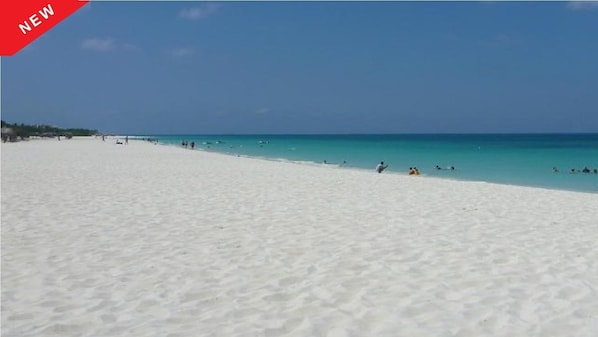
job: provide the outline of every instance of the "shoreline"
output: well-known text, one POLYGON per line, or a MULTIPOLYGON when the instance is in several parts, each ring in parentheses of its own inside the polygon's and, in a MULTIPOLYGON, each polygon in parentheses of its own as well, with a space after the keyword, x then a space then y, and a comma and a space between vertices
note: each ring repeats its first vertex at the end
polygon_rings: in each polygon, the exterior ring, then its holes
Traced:
MULTIPOLYGON (((356 170, 362 172, 375 172, 374 167, 370 169, 348 165, 343 165, 336 163, 324 163, 313 161, 308 161, 294 160, 283 158, 278 158, 263 156, 256 156, 232 153, 222 151, 207 149, 200 147, 193 149, 184 148, 179 145, 171 143, 162 143, 158 142, 157 145, 179 148, 192 151, 201 151, 207 153, 221 154, 226 156, 237 157, 261 160, 284 163, 321 167, 327 167, 333 169, 339 169, 356 170)), ((528 185, 512 183, 503 183, 485 180, 476 180, 460 177, 445 177, 435 176, 424 173, 416 176, 410 176, 410 178, 421 178, 446 180, 460 182, 483 183, 517 187, 541 189, 555 191, 560 191, 582 193, 596 195, 598 191, 591 191, 553 187, 533 185, 528 185)), ((396 171, 392 170, 385 170, 384 174, 388 175, 409 176, 408 172, 396 171)), ((595 173, 582 173, 580 172, 575 174, 592 176, 595 173)), ((134 141, 144 141, 143 139, 133 138, 134 141)), ((568 172, 559 172, 562 174, 571 174, 568 172)))
MULTIPOLYGON (((128 136, 131 142, 139 142, 146 143, 189 151, 198 151, 204 153, 220 155, 236 158, 244 158, 256 160, 260 160, 277 163, 283 163, 296 165, 314 167, 320 167, 334 169, 353 170, 359 172, 375 172, 374 168, 370 169, 352 166, 349 165, 345 166, 334 163, 321 163, 313 161, 302 161, 283 158, 276 158, 264 156, 256 156, 241 154, 230 153, 221 151, 206 149, 198 146, 194 149, 185 148, 173 143, 149 142, 146 138, 152 139, 148 136, 134 136, 128 136)), ((382 175, 394 175, 411 179, 425 178, 426 179, 437 179, 443 181, 447 181, 486 184, 518 188, 527 188, 551 191, 557 191, 579 193, 593 195, 598 195, 598 192, 552 187, 530 185, 526 185, 511 183, 504 183, 481 180, 474 180, 456 177, 446 177, 432 176, 425 173, 415 176, 411 176, 404 172, 390 170, 386 170, 382 175)), ((110 135, 105 137, 107 142, 115 142, 119 140, 123 142, 127 135, 110 135)), ((80 140, 101 140, 101 136, 81 136, 65 141, 80 140)), ((37 138, 21 141, 19 142, 36 141, 54 141, 53 139, 37 138)), ((580 173, 575 174, 592 176, 595 173, 580 173)), ((559 172, 562 174, 571 174, 568 172, 559 172)), ((576 133, 575 134, 584 135, 587 133, 576 133)), ((536 135, 523 133, 522 135, 536 135)), ((543 132, 537 135, 544 135, 543 132)), ((593 132, 588 134, 594 135, 593 132)))
POLYGON ((95 336, 118 335, 153 336, 354 336, 503 336, 540 337, 558 335, 589 337, 598 334, 598 261, 596 221, 598 217, 598 195, 584 193, 440 179, 413 179, 407 176, 278 162, 131 141, 126 146, 91 138, 2 145, 2 336, 95 336))

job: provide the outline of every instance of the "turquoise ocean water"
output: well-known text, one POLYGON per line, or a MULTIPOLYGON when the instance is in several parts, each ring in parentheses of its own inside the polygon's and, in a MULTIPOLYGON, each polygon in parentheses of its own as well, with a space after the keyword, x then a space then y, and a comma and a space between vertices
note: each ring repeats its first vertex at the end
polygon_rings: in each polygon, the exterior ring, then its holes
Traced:
POLYGON ((598 175, 592 172, 598 168, 598 134, 490 134, 442 135, 423 134, 419 135, 145 135, 139 137, 151 137, 166 145, 181 146, 182 141, 194 142, 199 149, 229 154, 309 164, 327 164, 373 171, 378 162, 383 161, 390 166, 385 172, 407 174, 410 167, 417 167, 424 176, 473 181, 478 181, 576 191, 598 193, 598 175), (590 168, 592 173, 582 173, 584 167, 590 168), (434 169, 437 164, 442 170, 434 169), (558 169, 558 173, 553 172, 554 167, 558 169), (450 170, 450 165, 456 169, 450 170))

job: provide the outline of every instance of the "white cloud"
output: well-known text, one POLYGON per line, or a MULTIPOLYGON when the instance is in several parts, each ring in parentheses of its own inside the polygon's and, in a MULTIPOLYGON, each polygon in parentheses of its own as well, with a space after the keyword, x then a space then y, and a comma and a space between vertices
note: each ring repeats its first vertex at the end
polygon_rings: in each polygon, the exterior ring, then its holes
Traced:
POLYGON ((135 45, 128 43, 117 43, 115 39, 109 38, 89 38, 84 40, 81 44, 81 49, 99 52, 109 52, 117 50, 122 50, 128 52, 132 52, 141 51, 141 48, 135 45))
POLYGON ((181 57, 193 55, 195 52, 193 49, 184 47, 180 47, 182 48, 176 48, 168 50, 167 49, 167 54, 168 54, 175 57, 181 57))
POLYGON ((568 8, 575 10, 591 9, 595 9, 598 10, 598 1, 569 1, 567 5, 568 8))
POLYGON ((183 9, 179 14, 179 18, 180 17, 185 19, 196 20, 202 19, 214 13, 221 7, 217 4, 210 3, 205 5, 197 7, 183 9))
POLYGON ((114 50, 116 47, 115 41, 110 38, 90 38, 84 40, 81 45, 82 49, 101 52, 106 52, 114 50))

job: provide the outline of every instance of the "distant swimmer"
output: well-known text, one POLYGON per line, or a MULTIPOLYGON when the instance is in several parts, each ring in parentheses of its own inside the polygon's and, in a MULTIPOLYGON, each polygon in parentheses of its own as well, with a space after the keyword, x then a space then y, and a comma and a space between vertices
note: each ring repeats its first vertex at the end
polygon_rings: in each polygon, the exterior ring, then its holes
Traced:
POLYGON ((416 168, 418 167, 410 167, 409 170, 409 175, 419 175, 420 173, 418 169, 416 168))
MULTIPOLYGON (((451 170, 451 171, 455 170, 455 167, 453 166, 450 166, 446 167, 446 170, 451 170)), ((443 168, 441 166, 437 165, 436 166, 435 164, 434 169, 439 170, 443 170, 443 168)))
POLYGON ((553 173, 559 173, 559 171, 557 167, 553 167, 553 173))
POLYGON ((382 161, 376 166, 375 170, 379 173, 381 173, 389 166, 383 163, 385 162, 382 161))

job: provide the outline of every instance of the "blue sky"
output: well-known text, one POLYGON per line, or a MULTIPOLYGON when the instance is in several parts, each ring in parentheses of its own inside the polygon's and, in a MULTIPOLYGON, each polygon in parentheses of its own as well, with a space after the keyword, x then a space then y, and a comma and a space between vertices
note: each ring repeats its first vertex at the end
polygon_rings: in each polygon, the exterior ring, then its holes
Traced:
POLYGON ((598 3, 556 2, 109 2, 91 2, 13 57, 2 57, 2 119, 10 122, 41 123, 67 127, 87 127, 110 133, 148 134, 353 133, 585 132, 598 132, 598 3))

